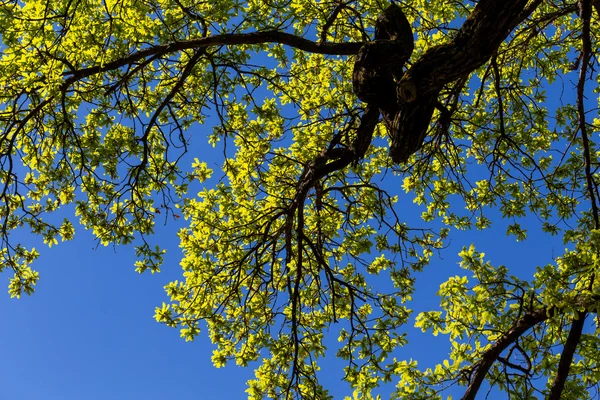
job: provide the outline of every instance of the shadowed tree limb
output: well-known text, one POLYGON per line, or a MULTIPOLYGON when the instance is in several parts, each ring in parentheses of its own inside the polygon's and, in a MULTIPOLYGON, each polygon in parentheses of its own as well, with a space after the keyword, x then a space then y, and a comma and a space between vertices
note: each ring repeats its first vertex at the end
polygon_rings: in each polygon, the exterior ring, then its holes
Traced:
MULTIPOLYGON (((390 152, 393 162, 404 163, 409 156, 420 148, 428 128, 439 93, 443 86, 470 73, 487 61, 512 30, 517 25, 529 16, 542 0, 533 0, 528 7, 529 0, 517 0, 508 3, 502 0, 482 0, 477 5, 452 42, 429 49, 407 72, 401 80, 398 86, 400 100, 398 109, 393 106, 383 116, 392 129, 392 144, 390 152)), ((222 34, 150 47, 102 64, 65 72, 65 81, 61 86, 61 90, 65 90, 77 81, 96 74, 118 69, 125 66, 140 62, 149 57, 161 56, 188 49, 203 49, 214 46, 226 46, 271 43, 277 43, 296 48, 307 52, 332 55, 355 55, 363 46, 363 42, 337 43, 316 42, 292 34, 275 30, 235 34, 222 34)))
POLYGON ((404 75, 398 86, 416 96, 413 100, 399 89, 399 110, 395 115, 391 129, 392 141, 390 155, 393 161, 398 164, 406 162, 409 157, 420 148, 426 135, 439 93, 445 85, 469 74, 488 60, 515 27, 529 16, 542 1, 516 0, 508 2, 501 0, 481 0, 465 22, 452 42, 431 48, 422 55, 404 75))

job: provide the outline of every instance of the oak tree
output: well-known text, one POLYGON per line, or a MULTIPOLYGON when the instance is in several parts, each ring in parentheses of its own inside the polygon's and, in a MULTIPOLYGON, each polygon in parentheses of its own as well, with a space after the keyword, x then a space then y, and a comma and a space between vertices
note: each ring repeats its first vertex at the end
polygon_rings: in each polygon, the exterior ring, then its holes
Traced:
POLYGON ((448 386, 462 387, 463 399, 472 399, 486 387, 514 398, 583 399, 598 396, 600 341, 598 324, 600 243, 598 116, 597 48, 600 37, 600 0, 584 0, 379 1, 100 0, 5 0, 0 3, 0 223, 0 269, 13 272, 8 291, 14 297, 32 293, 39 275, 31 266, 40 254, 31 244, 16 242, 12 233, 25 230, 40 236, 49 247, 74 237, 76 223, 93 232, 100 244, 130 244, 137 248, 136 270, 158 272, 166 250, 154 244, 163 219, 185 219, 188 226, 180 231, 182 279, 165 286, 169 301, 156 308, 155 320, 179 329, 187 341, 207 333, 216 347, 212 361, 217 368, 231 361, 255 368, 256 379, 247 382, 249 398, 328 398, 327 385, 319 379, 319 362, 326 356, 345 360, 345 378, 357 398, 372 399, 379 384, 394 382, 396 399, 440 399, 448 386), (460 255, 466 276, 450 277, 439 289, 439 308, 412 316, 409 306, 418 272, 439 273, 428 264, 458 230, 497 229, 497 217, 510 221, 506 233, 521 241, 528 239, 528 228, 535 223, 548 235, 562 237, 566 250, 525 280, 510 273, 521 266, 493 266, 476 247, 467 242, 460 255), (420 369, 415 361, 396 359, 396 349, 407 344, 404 332, 415 316, 417 328, 449 338, 449 357, 434 368, 420 369), (422 223, 409 222, 397 204, 409 199, 423 206, 422 223), (223 157, 218 167, 205 162, 215 150, 223 157), (340 344, 334 353, 324 343, 333 334, 340 344))

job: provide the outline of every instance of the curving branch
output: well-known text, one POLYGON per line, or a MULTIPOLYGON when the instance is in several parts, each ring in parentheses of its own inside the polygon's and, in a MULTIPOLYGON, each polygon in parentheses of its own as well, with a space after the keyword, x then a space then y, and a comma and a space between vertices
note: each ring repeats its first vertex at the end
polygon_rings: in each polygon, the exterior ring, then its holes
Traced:
POLYGON ((579 13, 583 23, 581 35, 582 43, 581 63, 577 88, 577 98, 578 128, 581 134, 585 167, 586 184, 588 195, 590 200, 595 229, 600 229, 600 223, 599 208, 597 203, 598 195, 597 183, 595 182, 592 170, 592 159, 591 161, 589 138, 586 119, 585 104, 585 83, 592 52, 591 43, 590 21, 592 8, 590 0, 579 0, 579 13))
MULTIPOLYGON (((431 48, 413 64, 397 85, 397 104, 377 104, 382 109, 384 120, 391 133, 392 141, 390 156, 395 163, 402 163, 421 147, 432 117, 439 93, 446 84, 464 77, 485 63, 514 28, 534 11, 541 0, 527 0, 517 0, 507 3, 502 0, 482 0, 477 5, 452 42, 431 48)), ((401 56, 400 66, 393 74, 395 79, 402 77, 401 66, 412 51, 412 46, 402 45, 392 37, 379 44, 373 43, 366 47, 363 42, 329 43, 322 41, 312 41, 277 29, 257 32, 216 35, 148 47, 112 61, 63 73, 66 79, 61 87, 63 91, 77 81, 96 74, 113 70, 142 61, 147 58, 161 56, 188 49, 199 50, 214 46, 225 46, 276 43, 296 48, 307 52, 332 55, 356 55, 361 49, 370 50, 376 46, 398 46, 396 50, 401 56)), ((389 36, 388 21, 384 18, 377 21, 381 25, 379 34, 384 39, 389 36)), ((410 31, 410 26, 406 23, 403 31, 410 31)))
POLYGON ((316 42, 288 33, 274 30, 236 34, 223 34, 153 46, 130 54, 112 61, 90 67, 68 72, 64 74, 71 82, 96 74, 117 69, 155 55, 164 55, 179 51, 193 49, 205 49, 209 47, 218 46, 245 45, 271 43, 282 44, 312 53, 335 55, 352 55, 357 53, 363 43, 359 42, 333 43, 316 42))

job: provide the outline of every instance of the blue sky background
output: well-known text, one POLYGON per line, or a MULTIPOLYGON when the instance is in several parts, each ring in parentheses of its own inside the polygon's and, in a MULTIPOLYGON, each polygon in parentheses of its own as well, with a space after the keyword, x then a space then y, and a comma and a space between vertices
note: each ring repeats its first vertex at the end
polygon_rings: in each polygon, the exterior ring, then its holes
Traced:
MULTIPOLYGON (((49 249, 38 245, 42 255, 35 266, 42 276, 36 292, 19 300, 9 298, 8 293, 0 296, 0 317, 4 324, 0 332, 0 341, 4 346, 3 356, 0 360, 0 372, 4 384, 0 386, 0 400, 68 399, 245 399, 245 381, 253 376, 253 370, 232 365, 221 369, 213 368, 210 359, 213 346, 205 335, 201 334, 195 342, 184 342, 178 331, 159 324, 153 320, 154 307, 166 299, 163 289, 165 284, 182 276, 178 264, 180 253, 176 232, 186 221, 169 219, 168 225, 159 227, 156 239, 170 251, 160 274, 137 274, 132 266, 135 259, 133 247, 96 247, 91 235, 78 226, 76 240, 49 249)), ((483 232, 455 232, 451 243, 418 278, 413 307, 417 312, 436 306, 435 292, 447 276, 465 274, 457 265, 459 248, 475 241, 494 265, 506 264, 518 277, 529 278, 535 265, 545 264, 562 253, 563 245, 535 234, 527 242, 515 243, 513 238, 505 237, 505 221, 496 221, 494 230, 483 232)), ((417 359, 422 367, 432 366, 447 356, 446 338, 432 336, 407 327, 411 344, 398 353, 401 357, 417 359)), ((352 393, 341 380, 340 362, 331 357, 325 361, 323 372, 326 384, 337 399, 352 393)), ((398 206, 404 215, 413 214, 411 203, 404 202, 398 206)), ((532 234, 538 230, 532 218, 529 225, 532 234)), ((462 391, 450 390, 448 394, 458 395, 462 391)), ((23 237, 21 241, 38 239, 23 237)), ((391 386, 381 394, 389 393, 391 386)))

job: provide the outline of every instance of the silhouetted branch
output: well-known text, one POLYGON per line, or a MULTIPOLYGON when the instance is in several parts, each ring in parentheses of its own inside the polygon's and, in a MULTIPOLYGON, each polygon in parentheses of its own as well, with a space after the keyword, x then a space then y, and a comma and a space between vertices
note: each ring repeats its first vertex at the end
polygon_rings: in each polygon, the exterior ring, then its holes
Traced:
POLYGON ((359 42, 339 43, 326 43, 316 42, 288 33, 275 30, 235 34, 223 34, 153 46, 103 64, 64 73, 68 78, 68 82, 72 83, 81 79, 95 74, 113 70, 139 61, 157 54, 164 55, 179 51, 191 49, 202 49, 214 46, 249 45, 253 44, 276 43, 296 48, 307 52, 332 55, 352 55, 358 52, 363 43, 359 42))
POLYGON ((547 400, 560 400, 562 397, 562 393, 569 374, 571 364, 577 347, 580 341, 587 313, 585 312, 577 312, 577 319, 572 322, 568 337, 562 352, 553 384, 547 400))
MULTIPOLYGON (((469 386, 461 400, 474 400, 487 374, 495 361, 504 362, 499 355, 528 330, 541 323, 565 311, 555 306, 551 306, 542 308, 528 311, 521 317, 516 320, 510 329, 503 334, 502 337, 492 344, 490 348, 481 355, 481 360, 472 366, 469 386)), ((587 296, 581 295, 574 299, 573 304, 580 309, 580 314, 593 313, 598 313, 598 302, 600 298, 598 295, 587 296)), ((580 331, 578 336, 576 335, 579 328, 579 322, 585 318, 580 318, 572 323, 571 331, 574 333, 571 338, 571 332, 563 351, 563 355, 575 350, 570 346, 576 346, 579 341, 580 331)), ((572 353, 569 362, 569 366, 572 359, 572 353)), ((561 396, 553 398, 558 400, 561 396)), ((561 368, 559 364, 559 372, 561 368)))
POLYGON ((528 17, 542 0, 535 0, 528 6, 529 0, 517 0, 509 2, 502 0, 481 0, 465 22, 453 41, 431 48, 422 55, 405 74, 399 83, 399 87, 411 87, 417 98, 413 100, 399 93, 399 110, 395 116, 392 127, 392 144, 390 150, 390 155, 395 163, 403 163, 422 146, 441 89, 446 85, 471 73, 487 61, 516 26, 528 17))

